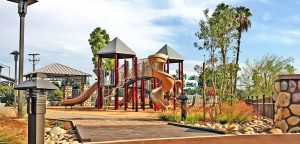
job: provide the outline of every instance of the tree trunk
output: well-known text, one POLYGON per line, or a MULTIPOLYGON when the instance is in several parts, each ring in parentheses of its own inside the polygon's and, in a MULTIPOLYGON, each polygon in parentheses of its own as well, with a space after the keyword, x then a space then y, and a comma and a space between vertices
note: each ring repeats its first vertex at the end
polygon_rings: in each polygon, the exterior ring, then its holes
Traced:
POLYGON ((238 32, 237 47, 236 63, 235 66, 235 74, 234 87, 233 94, 236 94, 237 80, 238 66, 239 68, 238 63, 239 65, 239 59, 240 49, 240 45, 241 41, 240 43, 241 35, 241 28, 239 28, 238 32))

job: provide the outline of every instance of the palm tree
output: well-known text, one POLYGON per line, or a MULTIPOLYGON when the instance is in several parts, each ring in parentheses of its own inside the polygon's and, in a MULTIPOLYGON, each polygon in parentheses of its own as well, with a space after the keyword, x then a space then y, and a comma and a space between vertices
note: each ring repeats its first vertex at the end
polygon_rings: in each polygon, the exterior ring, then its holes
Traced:
POLYGON ((234 89, 233 93, 235 94, 236 90, 237 80, 237 74, 238 70, 239 58, 240 50, 241 36, 243 32, 247 32, 249 27, 251 27, 251 23, 250 18, 252 15, 249 8, 248 8, 241 6, 235 8, 237 15, 237 20, 239 25, 237 29, 238 33, 237 41, 236 54, 236 65, 235 74, 234 89))

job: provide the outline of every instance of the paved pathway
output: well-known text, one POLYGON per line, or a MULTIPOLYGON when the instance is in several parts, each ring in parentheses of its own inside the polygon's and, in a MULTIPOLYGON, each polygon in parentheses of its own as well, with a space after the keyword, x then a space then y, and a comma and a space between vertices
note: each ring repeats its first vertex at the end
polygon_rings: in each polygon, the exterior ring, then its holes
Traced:
POLYGON ((138 139, 161 138, 183 137, 192 136, 215 135, 214 133, 205 132, 203 131, 185 128, 168 125, 166 122, 160 121, 157 119, 160 113, 151 111, 141 112, 135 112, 113 111, 104 112, 100 111, 80 111, 76 110, 54 109, 47 109, 46 118, 53 119, 69 120, 73 122, 79 132, 80 136, 83 141, 102 142, 107 141, 130 140, 138 139))

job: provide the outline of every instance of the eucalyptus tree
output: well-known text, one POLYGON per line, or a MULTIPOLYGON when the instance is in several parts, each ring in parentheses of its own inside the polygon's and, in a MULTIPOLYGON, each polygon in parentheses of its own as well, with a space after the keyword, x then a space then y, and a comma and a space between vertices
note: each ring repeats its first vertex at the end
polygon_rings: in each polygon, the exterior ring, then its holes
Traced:
POLYGON ((252 15, 249 8, 243 7, 244 6, 240 6, 235 8, 236 14, 236 18, 238 26, 237 29, 238 33, 237 40, 236 54, 236 58, 235 63, 236 61, 235 75, 234 88, 233 92, 235 95, 236 90, 237 80, 237 76, 239 64, 240 48, 241 41, 241 37, 243 32, 247 32, 248 30, 251 26, 251 22, 250 18, 252 15))
MULTIPOLYGON (((92 31, 90 35, 90 39, 88 40, 91 47, 91 50, 93 55, 92 59, 94 66, 94 68, 97 68, 98 66, 98 59, 97 52, 101 50, 101 49, 105 47, 105 45, 109 43, 110 42, 110 38, 108 33, 107 33, 105 29, 101 29, 99 26, 92 31)), ((106 59, 106 57, 103 61, 103 68, 106 70, 110 70, 114 68, 114 61, 110 59, 106 59)))
POLYGON ((230 48, 232 45, 232 40, 235 38, 236 34, 237 24, 235 12, 234 8, 230 6, 223 3, 222 3, 217 6, 211 17, 212 29, 214 29, 214 34, 216 38, 216 47, 220 48, 221 58, 223 69, 223 82, 221 88, 222 95, 224 96, 228 83, 229 76, 226 71, 228 70, 227 66, 228 59, 227 61, 228 56, 228 52, 230 48))

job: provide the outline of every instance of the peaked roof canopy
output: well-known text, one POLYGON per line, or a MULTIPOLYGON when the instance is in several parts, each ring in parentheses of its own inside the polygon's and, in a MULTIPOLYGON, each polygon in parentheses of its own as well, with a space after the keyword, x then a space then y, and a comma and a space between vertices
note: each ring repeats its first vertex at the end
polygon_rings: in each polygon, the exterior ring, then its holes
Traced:
POLYGON ((112 41, 99 51, 96 53, 103 58, 113 58, 115 53, 116 54, 117 54, 119 59, 130 58, 134 57, 136 55, 134 51, 130 49, 127 45, 118 38, 117 37, 112 40, 112 41))
POLYGON ((31 73, 40 73, 45 74, 48 78, 59 77, 72 77, 81 76, 90 77, 91 75, 86 73, 64 65, 58 63, 55 63, 48 65, 42 68, 36 70, 31 73))
POLYGON ((166 44, 156 53, 161 53, 167 55, 169 59, 169 63, 174 63, 182 61, 184 61, 184 60, 181 55, 179 55, 176 51, 166 44))

